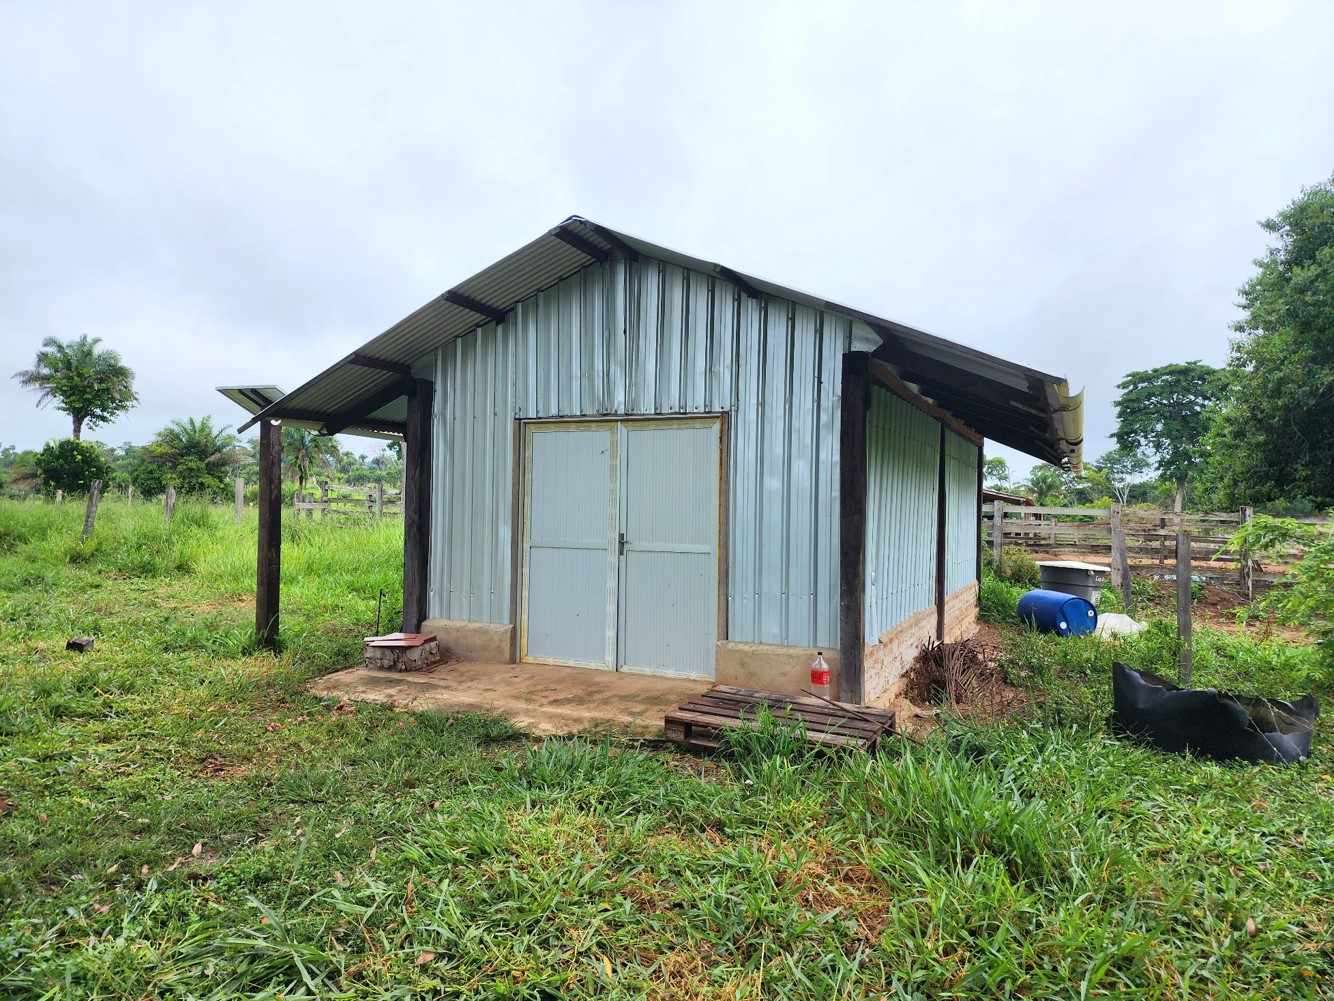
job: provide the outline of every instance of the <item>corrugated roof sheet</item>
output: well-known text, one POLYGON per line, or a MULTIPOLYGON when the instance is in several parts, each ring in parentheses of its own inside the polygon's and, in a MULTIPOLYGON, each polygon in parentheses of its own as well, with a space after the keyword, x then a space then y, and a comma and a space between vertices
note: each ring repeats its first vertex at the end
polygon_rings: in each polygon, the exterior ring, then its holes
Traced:
MULTIPOLYGON (((426 304, 263 411, 261 416, 301 422, 317 427, 361 414, 357 405, 389 392, 406 378, 406 369, 438 346, 487 322, 491 313, 501 314, 595 260, 618 255, 642 255, 727 279, 747 290, 836 312, 866 324, 882 341, 874 354, 925 395, 987 437, 1053 463, 1079 465, 1082 442, 1082 394, 1072 394, 1065 379, 1023 366, 908 326, 665 248, 573 215, 558 226, 426 304), (366 367, 366 359, 385 367, 366 367)), ((353 423, 343 433, 395 431, 391 405, 374 411, 382 420, 353 423)))

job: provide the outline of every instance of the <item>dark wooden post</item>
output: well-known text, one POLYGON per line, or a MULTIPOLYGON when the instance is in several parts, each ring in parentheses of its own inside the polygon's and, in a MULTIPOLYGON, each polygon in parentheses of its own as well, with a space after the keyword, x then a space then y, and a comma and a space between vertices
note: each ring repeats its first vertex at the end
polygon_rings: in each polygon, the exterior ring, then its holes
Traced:
POLYGON ((983 545, 981 528, 983 519, 984 457, 983 448, 980 444, 978 448, 977 473, 977 546, 975 575, 978 586, 980 590, 982 572, 982 555, 983 545))
POLYGON ((936 635, 938 641, 943 642, 945 637, 946 557, 946 525, 947 513, 946 486, 946 429, 944 423, 939 423, 938 463, 937 530, 935 565, 935 599, 937 615, 936 635))
POLYGON ((82 534, 82 539, 86 540, 92 535, 103 481, 96 479, 90 485, 85 514, 85 519, 82 534))
MULTIPOLYGON (((1242 591, 1248 602, 1254 599, 1254 587, 1251 551, 1249 545, 1241 546, 1238 554, 1240 567, 1240 583, 1242 591)), ((1243 528, 1247 527, 1253 519, 1253 508, 1245 505, 1240 512, 1240 523, 1243 528)))
POLYGON ((402 498, 404 523, 403 616, 402 630, 406 632, 418 632, 426 616, 427 583, 430 537, 431 453, 431 432, 433 384, 426 380, 415 380, 408 402, 404 446, 404 493, 402 498))
POLYGON ((842 380, 840 418, 839 497, 839 565, 840 569, 839 618, 839 663, 836 696, 841 701, 861 704, 865 699, 864 672, 865 617, 864 609, 867 478, 866 428, 870 394, 869 353, 849 352, 842 355, 842 380))
POLYGON ((261 643, 272 650, 277 648, 279 629, 280 572, 281 558, 281 502, 282 462, 281 427, 270 420, 260 421, 259 480, 257 502, 259 521, 258 537, 256 611, 256 631, 261 643))

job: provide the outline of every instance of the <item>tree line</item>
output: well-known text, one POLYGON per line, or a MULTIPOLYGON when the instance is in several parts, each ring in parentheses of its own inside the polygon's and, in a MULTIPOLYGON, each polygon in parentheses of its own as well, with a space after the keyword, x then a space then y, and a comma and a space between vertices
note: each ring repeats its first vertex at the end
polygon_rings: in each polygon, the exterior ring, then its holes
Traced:
POLYGON ((1079 476, 1045 465, 1037 466, 1023 484, 1010 484, 1004 460, 987 460, 987 484, 1024 492, 1040 504, 1151 503, 1163 506, 1179 502, 1196 510, 1232 510, 1247 505, 1287 514, 1308 514, 1334 507, 1334 177, 1305 191, 1261 226, 1273 241, 1238 294, 1243 317, 1234 324, 1227 364, 1216 369, 1195 359, 1127 373, 1117 386, 1115 448, 1087 465, 1079 476))
MULTIPOLYGON (((1299 515, 1334 507, 1334 205, 1334 178, 1306 189, 1277 215, 1260 224, 1273 241, 1238 295, 1243 317, 1234 324, 1228 363, 1217 369, 1194 359, 1127 373, 1117 386, 1115 447, 1076 473, 1043 464, 1035 467, 1023 483, 1013 484, 1004 459, 987 459, 984 476, 989 487, 1023 492, 1040 504, 1179 503, 1198 509, 1231 509, 1248 505, 1299 515)), ((32 368, 14 374, 20 384, 39 393, 38 405, 53 403, 71 418, 71 436, 34 451, 0 448, 0 482, 10 491, 81 492, 93 480, 132 486, 143 495, 160 494, 169 484, 185 494, 224 495, 233 476, 257 478, 257 442, 243 442, 207 417, 172 421, 147 444, 110 447, 83 440, 83 431, 106 424, 137 403, 133 372, 95 337, 44 340, 32 368)), ((397 481, 402 456, 395 450, 371 458, 341 450, 334 440, 303 429, 283 428, 284 467, 303 491, 311 478, 324 477, 353 485, 397 481)))

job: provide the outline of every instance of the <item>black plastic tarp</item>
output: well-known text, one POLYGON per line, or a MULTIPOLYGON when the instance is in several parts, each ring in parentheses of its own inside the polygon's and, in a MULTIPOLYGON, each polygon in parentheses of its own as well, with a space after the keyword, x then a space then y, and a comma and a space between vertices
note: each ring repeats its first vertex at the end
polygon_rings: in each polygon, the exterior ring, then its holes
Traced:
POLYGON ((1211 689, 1201 690, 1183 689, 1151 673, 1138 671, 1118 662, 1113 667, 1113 728, 1168 752, 1190 752, 1219 760, 1239 759, 1254 762, 1291 763, 1310 756, 1314 721, 1318 714, 1318 704, 1311 694, 1292 702, 1255 696, 1239 695, 1211 689))

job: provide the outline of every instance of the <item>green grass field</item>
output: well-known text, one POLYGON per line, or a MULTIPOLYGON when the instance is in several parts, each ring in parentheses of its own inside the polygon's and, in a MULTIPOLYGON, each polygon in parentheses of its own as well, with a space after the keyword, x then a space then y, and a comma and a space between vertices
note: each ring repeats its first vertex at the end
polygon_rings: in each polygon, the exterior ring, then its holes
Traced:
MULTIPOLYGON (((1004 657, 1010 677, 1035 696, 1030 714, 1000 726, 949 726, 921 747, 903 741, 876 759, 811 752, 775 725, 714 759, 610 740, 528 740, 497 720, 330 706, 302 693, 306 679, 356 660, 384 588, 387 630, 399 624, 401 551, 400 525, 288 523, 284 539, 282 656, 257 651, 252 641, 255 524, 233 525, 227 512, 183 504, 169 529, 157 507, 104 504, 94 541, 80 544, 81 505, 0 504, 0 998, 457 997, 461 998, 1316 997, 1334 992, 1334 762, 1326 737, 1312 761, 1291 768, 1223 766, 1132 748, 1105 733, 1111 658, 1170 671, 1171 633, 1161 627, 1122 645, 1011 634, 1004 657), (95 634, 92 653, 66 653, 66 638, 95 634)), ((1277 694, 1330 690, 1311 649, 1202 632, 1196 680, 1277 694)))

